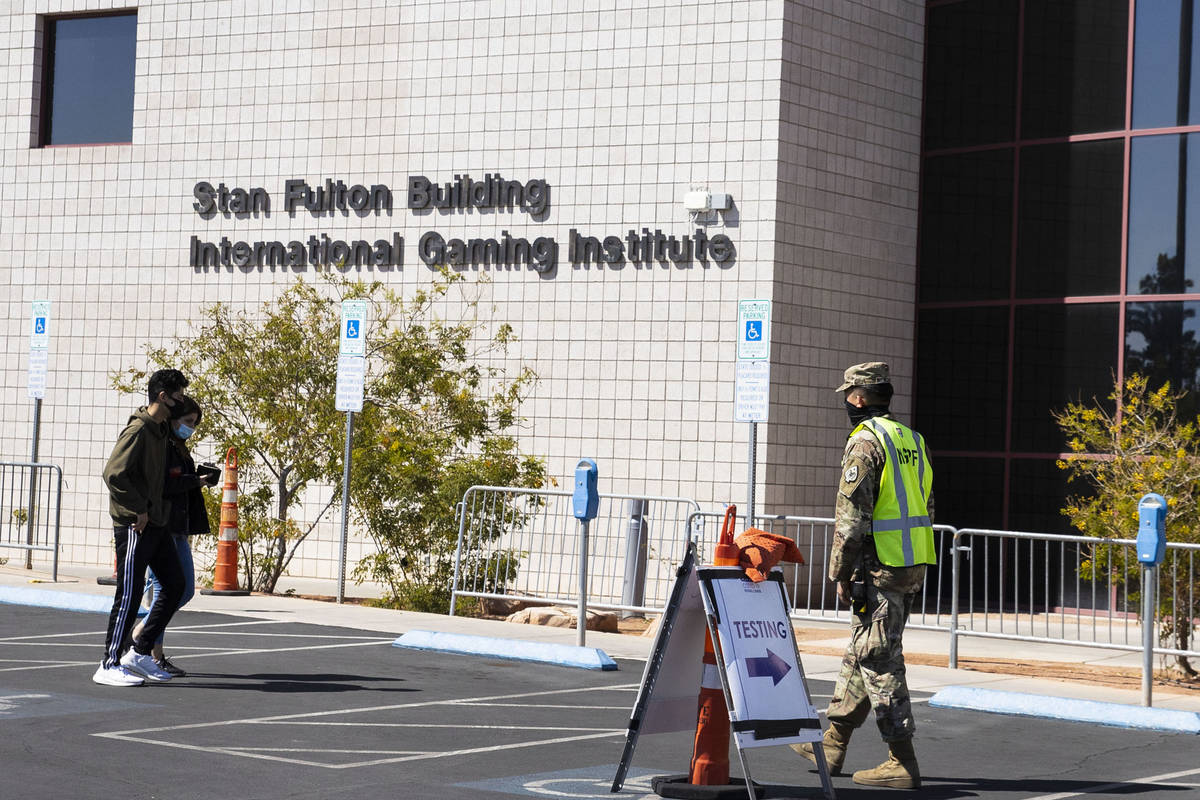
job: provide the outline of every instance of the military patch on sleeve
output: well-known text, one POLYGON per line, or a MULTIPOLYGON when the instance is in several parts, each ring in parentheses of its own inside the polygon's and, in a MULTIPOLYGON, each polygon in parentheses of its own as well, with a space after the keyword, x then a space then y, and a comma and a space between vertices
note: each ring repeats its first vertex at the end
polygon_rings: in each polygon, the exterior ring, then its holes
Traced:
POLYGON ((850 498, 866 476, 868 471, 865 464, 861 458, 856 456, 851 458, 843 467, 842 476, 839 488, 839 492, 846 497, 850 498))

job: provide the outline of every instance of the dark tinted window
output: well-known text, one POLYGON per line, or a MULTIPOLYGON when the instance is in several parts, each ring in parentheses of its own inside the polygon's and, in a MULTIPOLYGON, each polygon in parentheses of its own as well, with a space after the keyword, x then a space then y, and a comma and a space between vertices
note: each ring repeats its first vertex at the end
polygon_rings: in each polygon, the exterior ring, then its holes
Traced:
POLYGON ((1000 459, 939 456, 935 450, 930 456, 934 471, 935 522, 960 527, 990 528, 997 529, 1002 527, 1002 513, 1004 462, 1000 459))
POLYGON ((1092 142, 1066 143, 1023 148, 1021 154, 1018 224, 1017 296, 1023 297, 1061 297, 1119 293, 1123 164, 1123 139, 1092 142))
POLYGON ((927 149, 1012 140, 1014 136, 1017 38, 1017 0, 973 0, 930 8, 928 12, 925 111, 925 143, 927 149))
POLYGON ((918 319, 918 358, 915 384, 918 388, 915 427, 925 435, 930 447, 937 450, 971 451, 1004 449, 1008 311, 1004 308, 933 309, 922 311, 918 319))
MULTIPOLYGON (((1079 532, 1070 528, 1069 519, 1060 513, 1069 494, 1080 494, 1072 484, 1069 491, 1066 472, 1058 468, 1055 458, 1038 459, 1013 459, 1010 464, 1010 489, 1008 529, 1012 530, 1066 534, 1079 532)), ((1063 557, 1062 549, 1056 545, 1048 549, 1040 546, 1034 549, 1035 557, 1043 559, 1049 556, 1052 563, 1063 557)), ((1028 558, 1029 549, 1024 547, 1021 552, 1028 558)), ((1057 577, 1058 570, 1051 572, 1057 577)), ((1067 555, 1073 558, 1073 551, 1067 555)))
POLYGON ((1200 273, 1200 150, 1196 134, 1135 137, 1131 146, 1129 232, 1127 277, 1129 294, 1183 293, 1195 291, 1196 279, 1200 273))
POLYGON ((1050 413, 1061 410, 1071 401, 1090 402, 1093 397, 1102 400, 1111 393, 1118 352, 1118 308, 1116 304, 1023 306, 1016 309, 1013 392, 1012 449, 1018 452, 1062 452, 1064 441, 1050 413))
POLYGON ((1157 128, 1200 123, 1200 56, 1194 49, 1200 44, 1200 15, 1195 14, 1193 0, 1144 0, 1136 4, 1132 125, 1136 129, 1157 128))
POLYGON ((1179 412, 1182 419, 1193 419, 1199 410, 1195 395, 1200 385, 1200 322, 1197 318, 1200 302, 1195 301, 1183 302, 1162 301, 1158 302, 1129 303, 1126 310, 1125 375, 1136 373, 1149 377, 1152 390, 1169 381, 1173 389, 1190 393, 1179 403, 1179 412))
POLYGON ((113 143, 132 142, 133 108, 137 13, 119 15, 48 19, 45 24, 46 40, 44 51, 47 60, 46 77, 43 89, 42 145, 113 143))
POLYGON ((1022 134, 1025 139, 1124 129, 1128 11, 1128 0, 1038 0, 1024 4, 1025 35, 1023 56, 1022 105, 1022 134))
POLYGON ((1012 173, 1013 150, 1006 148, 998 151, 974 152, 925 159, 922 186, 919 299, 923 302, 1007 298, 1009 293, 1013 178, 1012 173))

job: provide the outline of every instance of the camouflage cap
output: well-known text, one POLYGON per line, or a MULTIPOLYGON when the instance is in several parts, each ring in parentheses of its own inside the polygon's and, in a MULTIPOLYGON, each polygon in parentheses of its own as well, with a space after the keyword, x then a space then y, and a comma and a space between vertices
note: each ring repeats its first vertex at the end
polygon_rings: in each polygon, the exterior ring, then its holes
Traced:
POLYGON ((866 362, 849 367, 844 373, 844 382, 834 391, 841 392, 853 388, 863 386, 870 386, 890 383, 889 366, 884 362, 866 362))

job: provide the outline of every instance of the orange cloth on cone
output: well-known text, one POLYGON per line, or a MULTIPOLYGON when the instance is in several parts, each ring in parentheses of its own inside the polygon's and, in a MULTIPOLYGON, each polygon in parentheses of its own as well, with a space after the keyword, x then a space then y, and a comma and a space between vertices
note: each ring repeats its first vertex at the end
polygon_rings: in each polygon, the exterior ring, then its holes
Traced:
POLYGON ((788 561, 801 564, 805 563, 803 556, 792 539, 755 528, 749 528, 735 538, 734 543, 739 549, 739 566, 743 567, 748 577, 755 582, 760 582, 766 579, 772 568, 782 561, 788 561))

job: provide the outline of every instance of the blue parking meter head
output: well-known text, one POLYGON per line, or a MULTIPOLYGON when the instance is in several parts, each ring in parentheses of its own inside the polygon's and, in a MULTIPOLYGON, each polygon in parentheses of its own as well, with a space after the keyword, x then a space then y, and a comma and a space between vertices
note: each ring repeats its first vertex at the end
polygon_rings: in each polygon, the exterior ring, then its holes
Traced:
POLYGON ((1148 493, 1142 497, 1138 504, 1139 522, 1137 538, 1137 553, 1139 562, 1149 565, 1158 565, 1165 557, 1166 536, 1165 531, 1165 519, 1167 508, 1167 502, 1160 494, 1148 493))
POLYGON ((598 487, 598 470, 596 462, 589 458, 584 458, 578 462, 575 472, 575 481, 573 497, 573 513, 576 518, 583 521, 593 520, 597 515, 599 502, 598 487))

